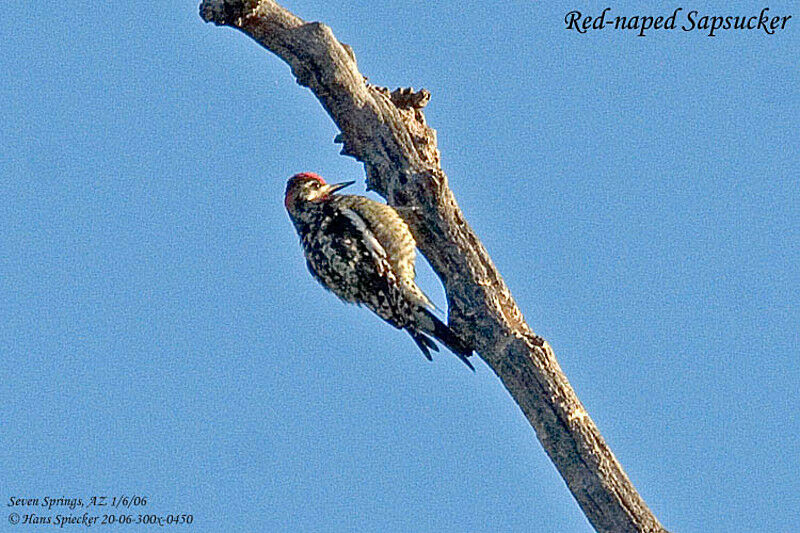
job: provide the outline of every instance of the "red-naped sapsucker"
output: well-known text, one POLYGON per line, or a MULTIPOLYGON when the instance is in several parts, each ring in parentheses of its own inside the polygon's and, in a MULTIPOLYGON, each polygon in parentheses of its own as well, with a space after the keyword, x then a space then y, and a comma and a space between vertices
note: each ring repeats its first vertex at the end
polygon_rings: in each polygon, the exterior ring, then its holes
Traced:
POLYGON ((353 183, 327 184, 319 175, 312 173, 299 173, 288 180, 285 196, 285 206, 300 238, 310 272, 326 288, 345 301, 365 306, 394 327, 406 330, 426 357, 431 360, 431 350, 439 351, 431 337, 445 345, 467 365, 474 370, 468 358, 473 351, 431 312, 432 304, 415 282, 416 243, 406 223, 392 207, 361 196, 334 194, 341 189, 353 183))

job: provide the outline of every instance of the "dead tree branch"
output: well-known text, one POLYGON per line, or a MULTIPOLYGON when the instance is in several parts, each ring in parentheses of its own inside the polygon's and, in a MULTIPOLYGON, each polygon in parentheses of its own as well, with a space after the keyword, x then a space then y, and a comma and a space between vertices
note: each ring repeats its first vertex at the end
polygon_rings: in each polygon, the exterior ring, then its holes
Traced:
POLYGON ((330 28, 318 22, 307 23, 271 0, 204 0, 199 8, 203 20, 238 29, 288 63, 298 83, 311 89, 342 132, 335 140, 344 144, 341 152, 364 163, 368 187, 383 196, 392 205, 416 208, 402 210, 421 249, 444 284, 448 301, 450 326, 472 346, 500 378, 533 427, 539 439, 592 525, 600 532, 661 532, 665 531, 635 489, 571 387, 547 342, 532 332, 485 249, 462 215, 442 170, 435 131, 427 126, 422 110, 430 98, 428 91, 399 90, 393 91, 367 83, 358 69, 352 49, 336 40, 330 28))

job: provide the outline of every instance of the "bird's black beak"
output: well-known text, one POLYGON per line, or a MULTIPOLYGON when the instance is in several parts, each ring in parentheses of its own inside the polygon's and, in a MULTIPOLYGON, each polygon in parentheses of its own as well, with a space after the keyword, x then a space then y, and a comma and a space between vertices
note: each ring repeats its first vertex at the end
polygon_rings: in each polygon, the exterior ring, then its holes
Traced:
POLYGON ((345 182, 334 184, 329 185, 329 188, 327 192, 330 194, 340 190, 351 185, 355 183, 355 181, 347 181, 349 182, 345 182))

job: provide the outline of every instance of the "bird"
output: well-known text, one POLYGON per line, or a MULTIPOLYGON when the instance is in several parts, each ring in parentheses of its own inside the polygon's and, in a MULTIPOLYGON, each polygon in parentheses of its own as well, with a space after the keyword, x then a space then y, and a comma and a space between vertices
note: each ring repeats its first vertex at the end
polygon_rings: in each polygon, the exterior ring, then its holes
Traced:
POLYGON ((432 312, 436 308, 415 282, 416 242, 407 224, 393 207, 358 195, 337 194, 341 189, 353 185, 354 181, 329 184, 317 173, 303 172, 293 175, 287 182, 284 205, 299 236, 309 272, 321 285, 344 301, 366 307, 395 328, 407 331, 426 358, 432 362, 431 351, 440 351, 434 339, 448 348, 474 372, 474 367, 468 359, 474 351, 432 312))

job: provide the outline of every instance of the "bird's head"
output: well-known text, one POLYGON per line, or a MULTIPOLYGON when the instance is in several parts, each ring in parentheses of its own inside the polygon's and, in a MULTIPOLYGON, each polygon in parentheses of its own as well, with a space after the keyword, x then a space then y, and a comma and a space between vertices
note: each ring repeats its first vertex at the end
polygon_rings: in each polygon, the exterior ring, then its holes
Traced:
POLYGON ((354 183, 353 181, 335 184, 327 184, 322 177, 317 174, 308 172, 293 175, 288 181, 285 194, 285 207, 290 214, 295 214, 297 210, 301 208, 304 203, 322 201, 328 198, 337 191, 354 183))

